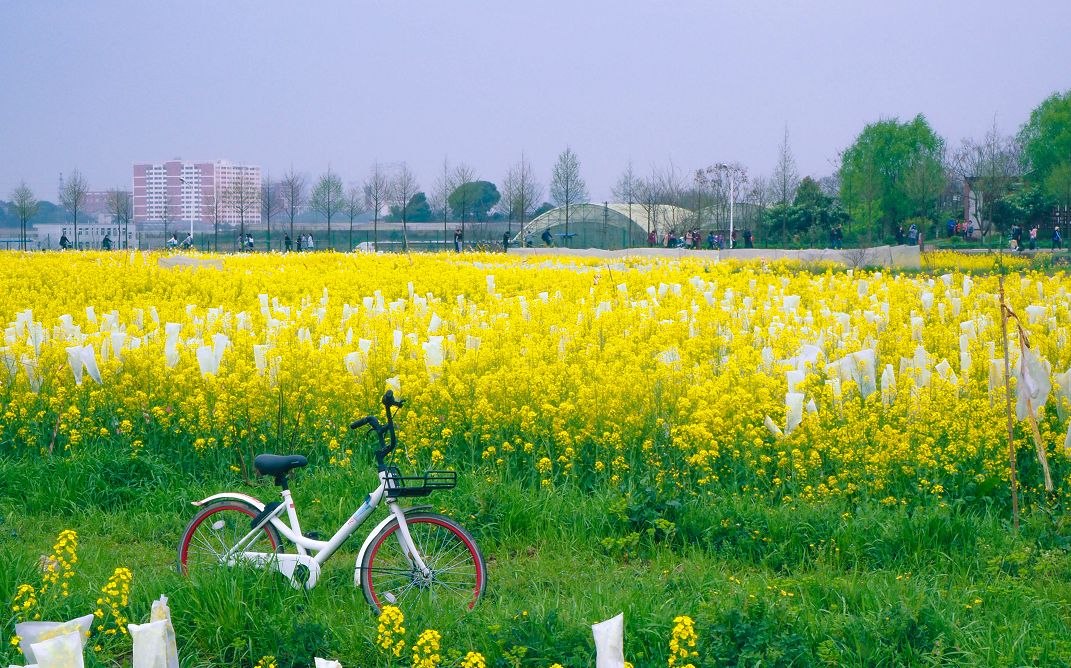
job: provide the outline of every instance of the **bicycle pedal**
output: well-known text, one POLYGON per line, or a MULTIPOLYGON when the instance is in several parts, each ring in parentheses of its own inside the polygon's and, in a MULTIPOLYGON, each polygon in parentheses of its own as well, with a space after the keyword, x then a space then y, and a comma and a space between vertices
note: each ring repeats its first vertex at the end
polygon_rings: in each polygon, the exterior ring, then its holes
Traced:
POLYGON ((320 540, 320 536, 318 532, 314 531, 310 531, 312 532, 307 532, 303 533, 303 537, 313 540, 320 540))

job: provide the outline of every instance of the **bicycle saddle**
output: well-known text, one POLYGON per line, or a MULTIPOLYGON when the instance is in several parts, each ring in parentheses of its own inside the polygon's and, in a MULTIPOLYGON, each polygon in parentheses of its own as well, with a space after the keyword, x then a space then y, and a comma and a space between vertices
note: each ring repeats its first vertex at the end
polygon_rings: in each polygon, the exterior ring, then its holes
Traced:
POLYGON ((301 455, 283 455, 261 454, 256 456, 253 462, 255 468, 261 475, 268 475, 277 477, 286 475, 290 470, 307 466, 308 461, 306 457, 301 455))

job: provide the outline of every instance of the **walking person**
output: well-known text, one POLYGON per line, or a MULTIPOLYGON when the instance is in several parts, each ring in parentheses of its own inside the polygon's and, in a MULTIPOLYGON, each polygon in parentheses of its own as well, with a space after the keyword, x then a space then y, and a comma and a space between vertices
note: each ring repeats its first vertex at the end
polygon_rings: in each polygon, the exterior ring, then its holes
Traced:
POLYGON ((706 243, 708 250, 714 250, 715 240, 715 235, 712 229, 708 234, 706 238, 706 243))
POLYGON ((503 252, 508 252, 509 244, 510 239, 508 230, 503 233, 502 243, 503 247, 503 252))
POLYGON ((462 253, 463 241, 463 232, 461 228, 457 227, 454 232, 454 236, 453 237, 454 241, 455 253, 462 253))
POLYGON ((653 247, 657 246, 658 238, 656 232, 652 230, 648 232, 647 241, 648 247, 653 247))
POLYGON ((745 229, 743 235, 745 248, 753 248, 753 232, 749 229, 745 229))
POLYGON ((1029 232, 1030 250, 1037 250, 1037 244, 1038 228, 1035 224, 1035 226, 1031 228, 1029 232))
POLYGON ((1062 238, 1058 227, 1054 227, 1051 239, 1051 250, 1062 249, 1062 238))
POLYGON ((307 236, 307 240, 306 242, 307 246, 307 250, 311 251, 315 251, 315 244, 313 236, 311 232, 307 236))
POLYGON ((907 233, 908 241, 909 245, 917 245, 919 236, 919 232, 918 228, 916 224, 912 224, 909 228, 907 233))
POLYGON ((286 253, 290 253, 292 249, 292 240, 288 233, 284 237, 284 248, 286 253))

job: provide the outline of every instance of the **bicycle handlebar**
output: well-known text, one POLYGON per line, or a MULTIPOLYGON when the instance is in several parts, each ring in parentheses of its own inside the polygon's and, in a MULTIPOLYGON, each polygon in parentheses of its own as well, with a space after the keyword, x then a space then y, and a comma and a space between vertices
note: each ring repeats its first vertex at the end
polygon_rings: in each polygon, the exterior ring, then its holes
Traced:
POLYGON ((374 452, 379 470, 385 470, 384 458, 392 452, 397 444, 395 428, 391 409, 403 407, 404 401, 395 398, 392 390, 388 389, 382 398, 382 402, 386 410, 387 418, 387 423, 383 426, 373 414, 350 423, 350 429, 357 429, 364 426, 370 426, 378 438, 381 447, 374 452), (384 436, 385 432, 390 434, 390 444, 388 445, 384 436))

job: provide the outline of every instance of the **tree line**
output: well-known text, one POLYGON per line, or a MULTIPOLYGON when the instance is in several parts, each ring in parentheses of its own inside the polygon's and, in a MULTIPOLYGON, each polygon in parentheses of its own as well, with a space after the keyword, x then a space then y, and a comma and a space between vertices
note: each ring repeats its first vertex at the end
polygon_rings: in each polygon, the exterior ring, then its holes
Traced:
MULTIPOLYGON (((995 125, 981 138, 968 138, 951 147, 920 114, 908 120, 884 119, 866 125, 849 146, 839 153, 831 175, 799 177, 786 126, 773 172, 754 176, 740 163, 720 163, 684 170, 673 164, 652 167, 647 175, 639 175, 630 161, 612 187, 614 201, 629 206, 629 216, 649 230, 724 229, 734 213, 736 226, 750 228, 772 243, 818 243, 834 227, 844 226, 857 239, 869 242, 888 241, 905 223, 936 231, 944 220, 963 221, 965 185, 973 193, 982 236, 1017 225, 1045 224, 1055 207, 1071 207, 1071 90, 1045 98, 1015 134, 1005 134, 995 125)), ((558 157, 549 178, 549 201, 544 201, 545 189, 523 153, 497 183, 481 177, 470 165, 445 161, 432 187, 425 190, 406 163, 373 163, 364 179, 347 185, 332 168, 313 178, 291 168, 279 181, 265 176, 258 185, 239 179, 213 203, 217 248, 219 223, 226 211, 240 219, 241 234, 245 235, 246 217, 259 206, 259 221, 269 236, 280 219, 288 236, 295 237, 295 223, 312 215, 327 227, 330 247, 339 225, 346 224, 347 246, 352 249, 355 221, 371 216, 373 245, 379 247, 380 222, 402 223, 403 244, 409 246, 409 223, 441 222, 444 243, 452 225, 462 228, 492 220, 505 221, 510 232, 555 206, 563 207, 567 237, 571 208, 590 199, 577 156, 568 146, 558 157)), ((27 239, 28 227, 43 205, 23 182, 12 192, 7 214, 18 221, 20 239, 27 239)), ((77 169, 61 185, 57 199, 75 224, 89 188, 77 169)), ((108 196, 108 211, 118 225, 129 225, 132 209, 128 192, 114 188, 108 196)))

